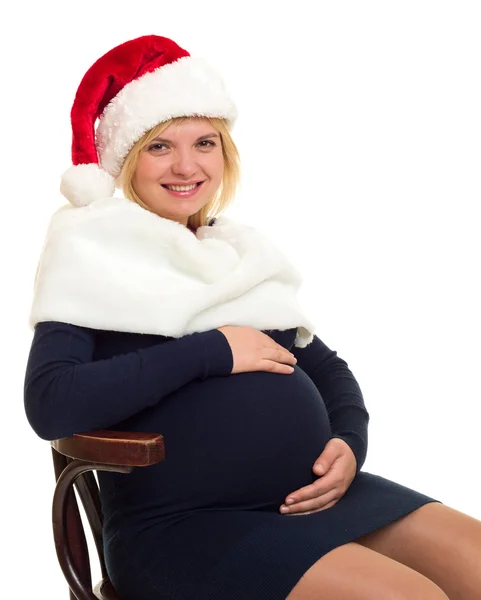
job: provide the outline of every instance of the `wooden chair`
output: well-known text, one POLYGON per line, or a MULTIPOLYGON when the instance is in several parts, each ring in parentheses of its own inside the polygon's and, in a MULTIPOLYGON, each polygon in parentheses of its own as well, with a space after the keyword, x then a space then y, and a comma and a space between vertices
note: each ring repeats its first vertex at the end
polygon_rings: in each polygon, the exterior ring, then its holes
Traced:
POLYGON ((147 433, 130 433, 105 430, 73 435, 72 437, 51 441, 56 481, 52 511, 54 541, 60 566, 70 589, 70 600, 121 600, 115 591, 107 575, 103 553, 102 534, 102 517, 98 486, 93 471, 99 470, 129 473, 136 467, 148 466, 164 460, 164 444, 162 435, 147 433), (90 560, 86 537, 74 490, 74 486, 81 501, 89 524, 98 554, 102 579, 93 589, 90 560))

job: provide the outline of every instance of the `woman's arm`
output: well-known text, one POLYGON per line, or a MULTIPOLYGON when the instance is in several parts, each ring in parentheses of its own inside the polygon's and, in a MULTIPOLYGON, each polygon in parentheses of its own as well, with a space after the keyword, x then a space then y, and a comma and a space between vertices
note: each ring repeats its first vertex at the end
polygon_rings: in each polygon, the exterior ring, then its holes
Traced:
POLYGON ((333 437, 341 438, 350 446, 357 460, 357 473, 361 468, 367 456, 369 414, 365 406, 361 389, 345 361, 337 356, 336 352, 330 349, 315 335, 313 341, 304 348, 292 347, 291 351, 298 360, 297 365, 305 371, 313 381, 323 398, 329 415, 333 437))
POLYGON ((147 348, 106 359, 94 360, 95 332, 90 329, 60 322, 43 322, 36 325, 26 368, 24 391, 25 410, 31 426, 41 438, 51 440, 69 436, 75 433, 107 428, 156 403, 163 397, 177 390, 196 378, 205 379, 211 376, 230 375, 233 365, 233 356, 228 342, 223 333, 215 329, 200 333, 194 333, 147 348))

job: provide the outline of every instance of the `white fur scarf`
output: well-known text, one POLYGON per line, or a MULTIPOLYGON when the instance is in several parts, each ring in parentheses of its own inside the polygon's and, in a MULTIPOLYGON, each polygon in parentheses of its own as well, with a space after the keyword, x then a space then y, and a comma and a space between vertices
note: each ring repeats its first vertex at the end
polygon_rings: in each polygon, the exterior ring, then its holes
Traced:
POLYGON ((260 330, 298 328, 294 346, 304 347, 312 341, 314 326, 304 315, 296 299, 296 293, 302 281, 299 273, 281 252, 264 236, 252 227, 234 221, 221 214, 212 226, 199 227, 195 235, 180 223, 161 217, 123 198, 113 197, 100 200, 81 208, 66 205, 57 210, 51 218, 36 274, 33 303, 29 322, 31 327, 42 321, 59 321, 97 329, 138 333, 158 334, 178 338, 194 332, 201 332, 227 325, 249 326, 260 330))

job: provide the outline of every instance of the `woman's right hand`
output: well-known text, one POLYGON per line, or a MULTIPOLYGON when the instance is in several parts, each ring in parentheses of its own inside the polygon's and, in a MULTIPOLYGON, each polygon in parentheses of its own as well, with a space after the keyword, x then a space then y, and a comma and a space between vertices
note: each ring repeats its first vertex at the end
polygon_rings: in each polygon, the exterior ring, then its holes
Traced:
POLYGON ((217 329, 223 333, 227 339, 232 351, 234 362, 231 374, 256 371, 265 371, 282 374, 291 374, 294 370, 291 365, 296 364, 297 360, 292 353, 259 330, 245 326, 223 326, 217 329))

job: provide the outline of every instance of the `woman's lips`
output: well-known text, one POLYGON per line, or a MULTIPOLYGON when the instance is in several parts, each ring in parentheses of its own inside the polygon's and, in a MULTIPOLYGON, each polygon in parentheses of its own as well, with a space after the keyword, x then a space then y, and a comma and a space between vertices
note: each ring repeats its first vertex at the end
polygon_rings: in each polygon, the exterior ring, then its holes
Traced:
MULTIPOLYGON (((186 191, 177 191, 170 189, 164 184, 162 186, 169 194, 175 197, 182 198, 188 198, 194 196, 198 191, 200 189, 204 182, 200 182, 196 184, 196 185, 193 189, 186 191)), ((185 186, 180 186, 183 187, 185 186)))

